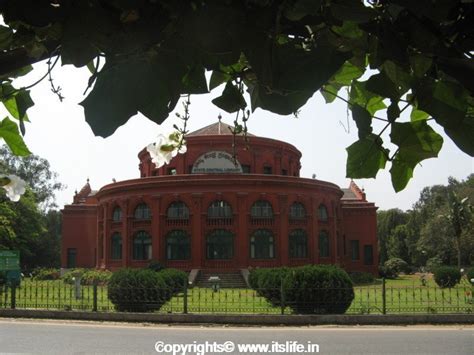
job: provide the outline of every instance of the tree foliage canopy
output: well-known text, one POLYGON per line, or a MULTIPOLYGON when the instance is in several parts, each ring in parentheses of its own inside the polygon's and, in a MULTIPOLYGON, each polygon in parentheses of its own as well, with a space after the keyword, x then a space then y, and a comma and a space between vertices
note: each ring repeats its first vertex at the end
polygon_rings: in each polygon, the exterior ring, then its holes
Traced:
MULTIPOLYGON (((432 120, 441 125, 446 133, 463 152, 474 156, 474 63, 472 57, 474 46, 474 4, 468 0, 374 0, 370 1, 336 0, 2 0, 0 7, 6 26, 0 26, 0 61, 1 99, 13 118, 19 120, 20 130, 28 119, 26 110, 34 104, 27 88, 12 88, 11 80, 31 70, 30 64, 48 58, 49 68, 54 67, 59 56, 63 64, 90 67, 89 93, 82 103, 87 121, 96 135, 107 137, 139 111, 157 124, 163 122, 175 107, 181 95, 206 93, 224 84, 223 94, 212 101, 221 109, 236 114, 259 108, 283 115, 296 113, 318 90, 328 103, 340 98, 347 101, 358 129, 359 139, 348 147, 347 177, 371 178, 390 161, 393 187, 401 191, 412 177, 414 168, 423 160, 437 156, 444 140, 431 126, 432 120), (398 149, 390 152, 381 134, 390 129, 390 140, 398 149), (372 126, 375 119, 385 121, 385 127, 377 133, 372 126), (411 110, 410 121, 402 122, 399 115, 406 110, 411 110), (211 71, 209 84, 204 74, 211 71)), ((0 125, 0 135, 16 154, 28 154, 17 128, 7 117, 0 125)), ((60 90, 53 85, 52 90, 60 96, 60 90)))

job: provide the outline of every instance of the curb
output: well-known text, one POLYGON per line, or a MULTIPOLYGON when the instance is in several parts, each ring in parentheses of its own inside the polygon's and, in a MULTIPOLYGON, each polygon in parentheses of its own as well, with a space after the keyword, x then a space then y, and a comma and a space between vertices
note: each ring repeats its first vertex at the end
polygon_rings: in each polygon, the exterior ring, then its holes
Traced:
POLYGON ((5 309, 0 309, 0 317, 17 318, 38 318, 49 319, 128 322, 167 323, 196 324, 226 324, 249 325, 402 325, 425 324, 474 324, 474 314, 428 314, 376 315, 227 315, 205 314, 163 314, 141 313, 123 313, 119 312, 113 313, 69 311, 43 310, 5 309))

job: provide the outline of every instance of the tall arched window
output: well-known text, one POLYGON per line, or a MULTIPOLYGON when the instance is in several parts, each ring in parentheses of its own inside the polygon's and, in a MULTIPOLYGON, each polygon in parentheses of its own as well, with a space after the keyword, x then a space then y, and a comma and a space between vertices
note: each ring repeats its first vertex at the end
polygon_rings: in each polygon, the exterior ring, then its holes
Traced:
POLYGON ((133 241, 133 260, 150 260, 152 257, 152 244, 151 237, 148 233, 144 231, 140 231, 134 236, 133 241))
POLYGON ((328 219, 328 214, 327 209, 325 205, 321 204, 319 207, 319 219, 322 221, 327 221, 328 219))
POLYGON ((144 220, 146 220, 151 218, 151 213, 149 208, 146 203, 142 203, 136 206, 134 214, 135 219, 144 220))
POLYGON ((264 229, 260 229, 255 231, 252 235, 250 239, 250 257, 256 259, 265 259, 274 258, 275 253, 274 250, 274 240, 273 233, 269 230, 264 229))
POLYGON ((172 202, 169 206, 167 210, 167 218, 170 219, 189 219, 189 210, 187 206, 184 202, 178 201, 174 202, 172 202))
POLYGON ((297 229, 292 231, 289 235, 289 258, 307 258, 307 236, 306 232, 302 229, 297 229))
POLYGON ((319 235, 319 256, 322 257, 329 257, 330 255, 330 248, 329 235, 327 231, 321 231, 319 235))
POLYGON ((222 229, 218 229, 213 231, 207 236, 206 243, 206 253, 208 259, 232 259, 234 250, 233 235, 230 231, 222 229))
POLYGON ((113 222, 120 222, 122 218, 122 212, 121 208, 117 206, 117 207, 114 208, 112 218, 113 222))
POLYGON ((271 218, 273 217, 273 213, 272 206, 268 201, 264 200, 259 200, 254 203, 251 208, 251 216, 254 218, 271 218))
POLYGON ((111 259, 115 260, 119 260, 122 259, 122 238, 120 234, 116 232, 112 234, 111 241, 111 259))
POLYGON ((185 231, 181 230, 174 230, 170 231, 166 237, 166 256, 167 260, 186 260, 190 259, 190 237, 185 231))
POLYGON ((219 200, 212 202, 210 206, 208 208, 207 215, 208 213, 208 218, 232 218, 232 209, 230 205, 226 202, 222 200, 219 200))
POLYGON ((294 202, 290 207, 290 219, 304 219, 306 216, 306 212, 305 208, 303 204, 298 202, 294 202))

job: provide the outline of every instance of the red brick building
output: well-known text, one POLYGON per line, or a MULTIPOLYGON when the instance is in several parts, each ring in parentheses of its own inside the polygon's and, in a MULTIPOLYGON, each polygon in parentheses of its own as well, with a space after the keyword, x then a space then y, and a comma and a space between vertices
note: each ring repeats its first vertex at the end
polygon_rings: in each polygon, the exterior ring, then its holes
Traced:
POLYGON ((294 266, 308 264, 339 264, 349 271, 377 272, 376 207, 352 181, 346 190, 328 182, 299 177, 301 153, 293 146, 281 141, 250 135, 247 144, 241 136, 235 137, 236 160, 232 158, 234 138, 226 124, 219 122, 186 135, 187 153, 176 156, 169 164, 157 169, 145 148, 138 154, 140 178, 117 182, 104 186, 98 191, 92 191, 89 182, 74 197, 74 202, 63 209, 62 267, 94 267, 112 269, 123 267, 144 267, 153 259, 167 266, 188 270, 236 270, 251 267, 294 266))

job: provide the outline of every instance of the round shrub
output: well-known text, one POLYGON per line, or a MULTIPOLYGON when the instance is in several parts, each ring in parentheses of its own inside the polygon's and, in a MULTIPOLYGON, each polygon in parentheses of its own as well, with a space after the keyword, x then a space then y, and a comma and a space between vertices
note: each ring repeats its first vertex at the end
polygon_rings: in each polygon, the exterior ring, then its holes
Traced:
POLYGON ((290 269, 285 267, 281 267, 277 268, 262 268, 258 275, 257 287, 256 290, 259 295, 265 297, 272 305, 276 306, 280 305, 281 299, 281 291, 282 283, 288 274, 290 269))
POLYGON ((175 269, 169 268, 171 269, 165 269, 159 272, 159 274, 162 278, 168 288, 169 292, 175 293, 183 291, 184 285, 188 281, 188 277, 186 273, 182 271, 175 269))
POLYGON ((167 291, 167 286, 162 276, 158 273, 152 270, 146 269, 135 269, 125 268, 114 272, 109 281, 108 286, 108 296, 117 311, 144 312, 148 312, 160 309, 162 305, 170 299, 172 294, 167 291))
POLYGON ((426 268, 428 272, 434 272, 438 267, 442 266, 443 262, 440 257, 434 256, 436 257, 429 258, 426 263, 426 268))
POLYGON ((285 297, 285 303, 292 308, 295 313, 312 314, 344 314, 350 306, 354 298, 354 291, 352 282, 348 274, 342 269, 333 265, 310 265, 291 269, 283 281, 285 297))
POLYGON ((370 273, 364 272, 350 272, 349 275, 351 279, 354 284, 369 284, 374 282, 375 281, 375 277, 370 273))
POLYGON ((82 275, 81 280, 81 284, 84 285, 92 285, 95 283, 98 285, 103 285, 107 284, 110 279, 113 273, 107 270, 100 270, 90 269, 85 271, 82 275))
POLYGON ((438 286, 442 288, 451 288, 458 284, 461 278, 461 274, 460 270, 456 267, 446 266, 441 266, 434 270, 434 279, 438 286))
POLYGON ((410 269, 408 265, 403 259, 397 258, 392 258, 388 260, 384 264, 383 268, 381 268, 379 272, 384 274, 380 276, 392 279, 392 278, 396 278, 401 272, 405 273, 409 273, 410 269))

